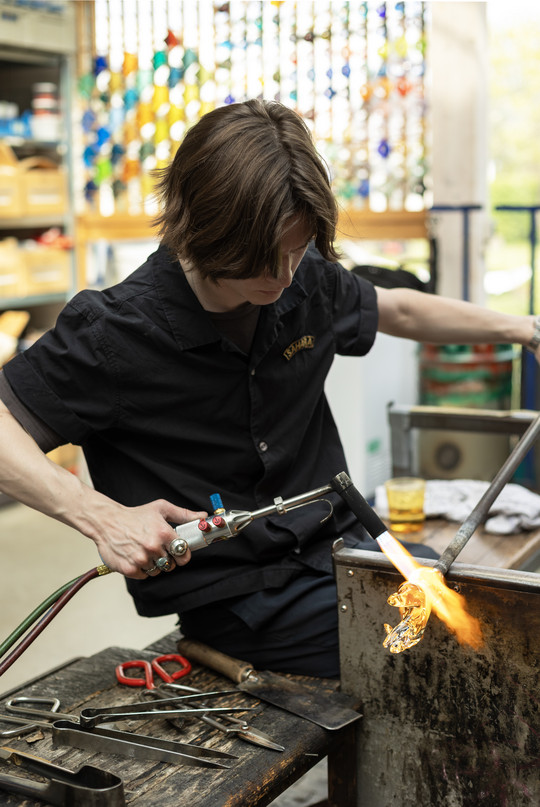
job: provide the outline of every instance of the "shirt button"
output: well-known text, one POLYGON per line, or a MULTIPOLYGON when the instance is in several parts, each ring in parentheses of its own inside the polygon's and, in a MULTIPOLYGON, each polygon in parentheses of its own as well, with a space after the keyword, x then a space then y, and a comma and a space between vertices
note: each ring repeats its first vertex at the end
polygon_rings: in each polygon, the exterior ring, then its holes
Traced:
POLYGON ((253 376, 257 373, 256 372, 255 368, 252 368, 250 371, 250 375, 253 376))
POLYGON ((259 444, 259 450, 262 452, 266 452, 268 449, 268 445, 266 442, 262 441, 259 444))

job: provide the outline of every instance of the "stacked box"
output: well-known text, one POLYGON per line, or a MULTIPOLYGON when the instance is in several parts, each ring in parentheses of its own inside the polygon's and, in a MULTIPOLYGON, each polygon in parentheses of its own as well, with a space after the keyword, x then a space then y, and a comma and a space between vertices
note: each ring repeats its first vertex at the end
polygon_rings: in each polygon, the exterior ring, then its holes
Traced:
POLYGON ((68 205, 67 183, 65 172, 51 160, 41 157, 31 157, 20 161, 19 166, 24 215, 30 216, 37 215, 65 215, 68 205))
POLYGON ((23 260, 26 291, 28 296, 68 292, 71 284, 70 267, 71 252, 51 247, 39 247, 23 251, 24 261, 23 260))
POLYGON ((24 255, 15 238, 6 238, 0 242, 0 299, 4 298, 23 297, 27 295, 26 276, 26 268, 24 260, 24 255))
POLYGON ((22 190, 19 171, 19 165, 16 157, 12 149, 4 143, 0 142, 0 218, 16 218, 24 215, 24 207, 22 190))

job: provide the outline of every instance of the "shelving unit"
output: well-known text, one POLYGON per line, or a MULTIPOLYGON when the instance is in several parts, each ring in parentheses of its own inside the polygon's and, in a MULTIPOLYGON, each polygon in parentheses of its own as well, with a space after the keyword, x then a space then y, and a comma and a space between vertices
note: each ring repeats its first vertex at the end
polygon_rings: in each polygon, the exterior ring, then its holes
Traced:
MULTIPOLYGON (((33 137, 32 133, 17 125, 15 132, 9 134, 4 126, 0 135, 0 143, 8 146, 16 159, 16 167, 20 161, 41 158, 62 167, 67 181, 62 203, 53 212, 24 212, 20 215, 13 215, 13 208, 0 213, 0 242, 13 238, 17 244, 38 237, 52 228, 58 228, 62 235, 75 239, 75 221, 73 200, 71 103, 76 47, 75 5, 69 0, 44 1, 25 6, 4 0, 0 0, 0 100, 17 105, 19 113, 32 108, 33 84, 47 82, 57 86, 61 118, 58 136, 51 140, 33 137)), ((50 254, 55 254, 54 262, 41 266, 39 254, 35 262, 25 252, 25 259, 15 263, 14 277, 20 270, 21 282, 13 284, 13 288, 24 293, 11 293, 12 286, 0 284, 0 313, 9 310, 29 311, 30 317, 25 335, 31 339, 53 325, 61 308, 78 287, 75 252, 73 248, 68 251, 51 249, 50 254), (60 278, 62 282, 52 282, 51 278, 60 278)), ((76 462, 75 447, 65 446, 50 454, 50 458, 70 469, 76 462)), ((26 184, 22 176, 15 174, 16 181, 21 187, 26 184)), ((8 504, 11 499, 1 494, 0 505, 8 504)), ((47 199, 46 188, 42 198, 47 199)))
MULTIPOLYGON (((0 210, 0 241, 13 238, 18 245, 27 240, 35 239, 53 228, 58 228, 62 235, 74 238, 75 221, 73 210, 71 96, 73 83, 73 60, 76 47, 74 10, 70 2, 45 3, 32 7, 20 6, 0 0, 0 100, 16 105, 20 114, 32 108, 32 88, 36 83, 49 82, 58 87, 61 121, 58 138, 51 140, 35 139, 28 131, 2 132, 0 143, 8 147, 19 165, 24 166, 26 160, 43 160, 62 169, 66 180, 65 196, 61 205, 54 206, 50 213, 23 211, 21 215, 13 215, 13 209, 0 210)), ((27 265, 32 263, 28 252, 21 252, 21 283, 0 285, 0 311, 8 309, 25 309, 31 313, 30 327, 42 328, 52 324, 56 309, 69 298, 77 287, 75 251, 55 252, 57 262, 43 268, 34 276, 27 265)), ((19 185, 24 185, 22 175, 15 178, 19 185)))

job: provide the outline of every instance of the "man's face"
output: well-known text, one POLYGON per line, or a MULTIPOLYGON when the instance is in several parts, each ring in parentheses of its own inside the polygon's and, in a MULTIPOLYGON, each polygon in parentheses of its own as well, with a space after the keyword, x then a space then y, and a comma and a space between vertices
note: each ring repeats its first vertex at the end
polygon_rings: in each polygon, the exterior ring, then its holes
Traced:
POLYGON ((294 274, 306 251, 313 234, 312 228, 308 227, 301 219, 295 219, 281 241, 282 263, 280 274, 275 278, 263 273, 255 277, 243 279, 220 279, 216 285, 216 290, 227 310, 231 310, 246 302, 258 305, 266 305, 277 301, 285 288, 291 285, 294 274))

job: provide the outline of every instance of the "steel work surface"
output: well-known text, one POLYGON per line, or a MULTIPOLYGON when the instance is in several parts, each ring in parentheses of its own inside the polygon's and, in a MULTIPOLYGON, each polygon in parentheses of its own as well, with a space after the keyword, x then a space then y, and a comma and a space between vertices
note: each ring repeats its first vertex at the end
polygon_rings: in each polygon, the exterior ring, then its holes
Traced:
POLYGON ((446 580, 466 597, 467 610, 481 621, 485 644, 478 652, 460 644, 433 613, 421 643, 397 656, 382 647, 385 621, 393 626, 399 622, 399 610, 387 604, 387 598, 404 580, 382 553, 346 549, 337 541, 334 555, 338 590, 342 691, 360 698, 363 718, 357 725, 357 807, 500 807, 539 806, 540 800, 540 574, 453 564, 446 580))

